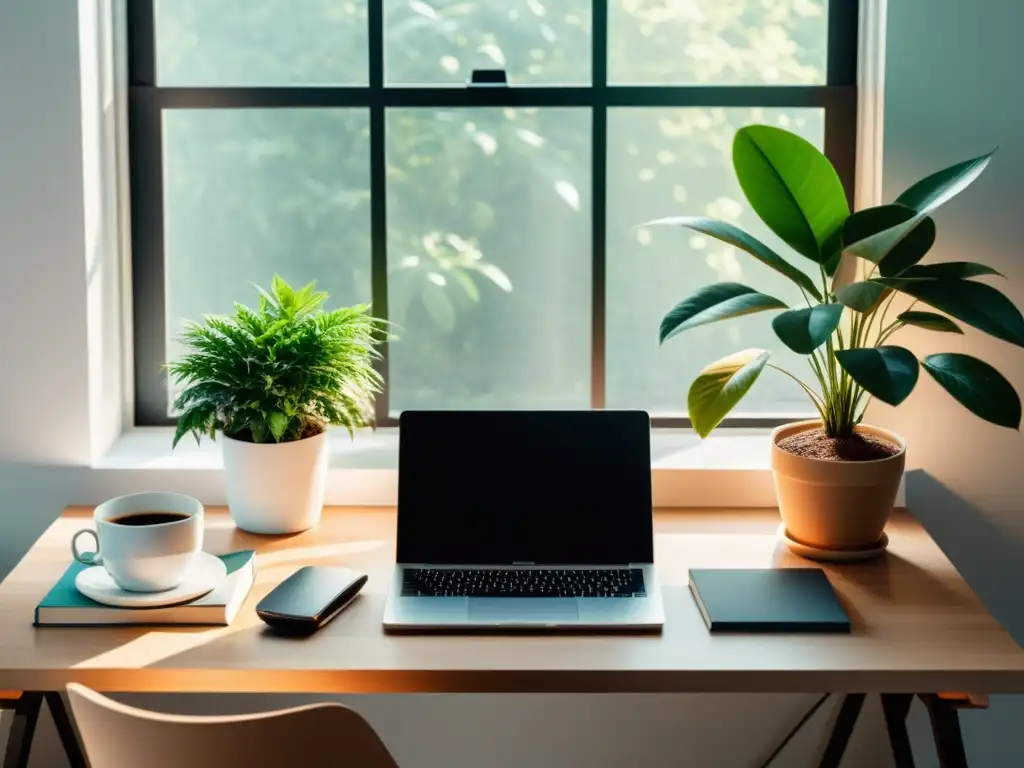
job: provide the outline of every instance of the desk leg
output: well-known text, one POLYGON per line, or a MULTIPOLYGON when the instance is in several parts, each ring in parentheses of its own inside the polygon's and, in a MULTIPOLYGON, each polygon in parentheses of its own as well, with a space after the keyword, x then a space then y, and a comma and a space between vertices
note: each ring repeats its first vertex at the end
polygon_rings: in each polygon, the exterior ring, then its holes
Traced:
POLYGON ((26 692, 21 695, 14 708, 14 719, 10 730, 3 763, 4 768, 27 768, 32 741, 43 698, 43 694, 26 692))
POLYGON ((70 768, 87 768, 87 763, 79 743, 75 729, 59 692, 25 692, 13 705, 14 721, 11 728, 4 756, 3 768, 27 768, 35 730, 42 704, 45 700, 52 716, 64 749, 70 768))
POLYGON ((87 764, 78 739, 76 731, 65 706, 63 697, 60 692, 46 692, 45 698, 59 735, 66 755, 71 768, 87 768, 87 764))
POLYGON ((957 710, 951 703, 934 694, 920 695, 928 710, 937 753, 941 768, 967 768, 968 765, 957 710))
POLYGON ((881 694, 882 705, 890 743, 896 768, 914 768, 913 754, 906 725, 906 719, 911 704, 914 698, 912 694, 888 694, 881 694))
POLYGON ((843 756, 865 700, 865 694, 847 694, 843 701, 834 727, 820 764, 820 768, 839 768, 843 756))
MULTIPOLYGON (((928 709, 935 744, 941 768, 968 768, 957 709, 953 702, 934 694, 918 694, 928 709)), ((896 768, 914 768, 914 759, 905 720, 915 695, 911 694, 883 694, 881 698, 890 744, 896 768)), ((820 768, 839 768, 842 759, 865 699, 865 694, 846 694, 820 764, 820 768)), ((827 694, 815 704, 778 746, 761 768, 767 768, 794 736, 825 701, 827 694)))

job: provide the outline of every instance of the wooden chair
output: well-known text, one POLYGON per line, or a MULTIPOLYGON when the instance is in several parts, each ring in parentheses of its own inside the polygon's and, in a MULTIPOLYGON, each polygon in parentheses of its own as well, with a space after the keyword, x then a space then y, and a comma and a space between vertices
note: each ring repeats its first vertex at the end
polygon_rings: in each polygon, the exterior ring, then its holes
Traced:
POLYGON ((397 768, 397 764, 373 729, 362 716, 341 704, 316 704, 270 712, 232 716, 189 716, 162 714, 120 704, 84 686, 72 683, 67 686, 67 693, 91 768, 181 768, 224 768, 228 766, 280 766, 378 768, 397 768))

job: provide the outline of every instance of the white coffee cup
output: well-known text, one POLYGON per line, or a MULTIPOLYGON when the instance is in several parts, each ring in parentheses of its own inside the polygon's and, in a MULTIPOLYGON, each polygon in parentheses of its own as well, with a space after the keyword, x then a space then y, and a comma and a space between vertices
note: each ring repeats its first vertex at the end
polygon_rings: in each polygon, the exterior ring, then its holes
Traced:
POLYGON ((74 535, 71 545, 75 560, 86 565, 102 565, 116 583, 124 590, 138 592, 152 592, 165 591, 177 587, 189 570, 203 543, 203 506, 199 501, 186 495, 171 493, 139 493, 114 498, 96 506, 93 516, 96 530, 82 529, 74 535), (80 552, 76 543, 82 535, 91 535, 96 542, 96 552, 80 552))

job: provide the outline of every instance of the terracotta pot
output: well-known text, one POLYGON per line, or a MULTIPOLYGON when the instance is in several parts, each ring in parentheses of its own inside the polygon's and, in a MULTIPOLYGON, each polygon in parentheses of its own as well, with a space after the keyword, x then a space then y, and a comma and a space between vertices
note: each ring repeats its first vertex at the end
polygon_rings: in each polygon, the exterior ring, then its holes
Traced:
POLYGON ((894 456, 870 461, 832 461, 798 456, 778 448, 778 440, 822 426, 820 421, 814 420, 783 425, 772 432, 772 464, 778 503, 786 529, 790 537, 804 544, 823 549, 849 550, 869 548, 878 542, 892 510, 905 466, 906 441, 896 433, 874 426, 860 424, 855 431, 886 439, 901 448, 894 456))

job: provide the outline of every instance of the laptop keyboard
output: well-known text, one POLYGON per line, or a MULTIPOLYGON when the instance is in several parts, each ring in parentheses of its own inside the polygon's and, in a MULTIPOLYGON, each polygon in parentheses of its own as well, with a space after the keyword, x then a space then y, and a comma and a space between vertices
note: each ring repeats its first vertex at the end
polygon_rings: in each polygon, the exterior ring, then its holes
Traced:
POLYGON ((642 597, 646 595, 641 568, 580 569, 478 569, 404 568, 402 596, 499 597, 642 597))

